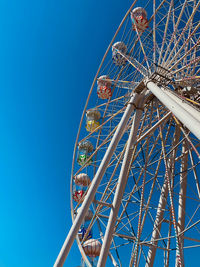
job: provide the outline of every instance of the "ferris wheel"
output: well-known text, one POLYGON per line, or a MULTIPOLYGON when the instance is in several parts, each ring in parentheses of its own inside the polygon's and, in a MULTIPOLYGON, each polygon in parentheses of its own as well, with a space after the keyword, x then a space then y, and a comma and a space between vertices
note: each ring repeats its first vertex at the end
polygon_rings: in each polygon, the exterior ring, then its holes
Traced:
POLYGON ((73 242, 76 237, 82 256, 82 266, 190 266, 191 261, 198 263, 200 248, 200 74, 200 6, 200 1, 192 0, 159 0, 139 1, 135 0, 123 19, 104 56, 93 82, 81 120, 74 151, 71 184, 71 207, 73 224, 54 266, 63 266, 65 260, 73 242))

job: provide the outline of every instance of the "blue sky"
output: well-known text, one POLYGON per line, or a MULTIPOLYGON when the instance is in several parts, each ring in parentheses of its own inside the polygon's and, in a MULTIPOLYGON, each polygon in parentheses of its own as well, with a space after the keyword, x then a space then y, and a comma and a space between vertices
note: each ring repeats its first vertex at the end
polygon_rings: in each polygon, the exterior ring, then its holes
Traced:
MULTIPOLYGON (((73 148, 83 107, 85 103, 89 89, 101 59, 112 37, 125 13, 132 1, 106 0, 99 1, 87 0, 70 1, 40 0, 31 1, 19 0, 1 0, 0 5, 0 116, 0 123, 1 127, 0 136, 0 172, 1 176, 0 199, 0 209, 1 213, 0 228, 1 241, 0 246, 0 267, 39 267, 52 266, 61 247, 71 225, 69 188, 73 148)), ((66 266, 77 266, 80 262, 80 258, 76 244, 70 253, 66 266)))

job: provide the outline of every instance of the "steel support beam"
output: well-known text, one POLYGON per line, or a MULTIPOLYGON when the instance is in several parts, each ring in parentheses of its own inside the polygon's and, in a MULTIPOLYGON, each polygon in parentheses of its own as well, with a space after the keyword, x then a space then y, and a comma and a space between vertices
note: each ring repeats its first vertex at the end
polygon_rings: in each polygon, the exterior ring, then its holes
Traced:
POLYGON ((200 122, 200 112, 197 108, 193 107, 191 103, 189 103, 183 99, 182 99, 175 94, 175 93, 170 90, 165 90, 165 93, 169 95, 168 96, 175 100, 177 103, 178 104, 183 108, 189 112, 191 116, 192 116, 197 120, 200 122))
MULTIPOLYGON (((126 185, 131 163, 134 142, 136 141, 137 134, 140 123, 141 115, 142 117, 143 111, 140 109, 136 109, 128 141, 126 150, 124 156, 117 186, 112 205, 113 205, 113 208, 111 209, 109 218, 105 233, 104 240, 98 262, 97 267, 104 267, 106 263, 107 258, 111 242, 112 242, 113 234, 115 229, 115 225, 122 199, 126 185)), ((143 97, 143 102, 144 100, 144 95, 143 97)))
MULTIPOLYGON (((184 231, 185 225, 185 214, 186 198, 187 180, 187 175, 188 157, 188 153, 186 153, 187 148, 186 145, 186 140, 184 140, 182 146, 182 153, 184 156, 182 157, 180 175, 180 186, 179 197, 178 216, 178 226, 177 228, 178 232, 178 236, 181 248, 183 249, 184 243, 184 234, 179 234, 184 231)), ((178 262, 176 262, 176 266, 178 266, 178 262)), ((182 252, 182 256, 184 256, 183 254, 183 250, 182 252)))
MULTIPOLYGON (((163 220, 164 212, 167 201, 168 194, 169 190, 167 183, 167 180, 165 179, 161 190, 156 217, 153 230, 151 239, 151 243, 153 246, 149 249, 147 258, 147 262, 146 267, 152 267, 154 264, 155 257, 156 255, 157 245, 163 220)), ((177 146, 176 146, 179 141, 180 137, 180 129, 176 128, 172 147, 175 147, 170 157, 168 165, 168 171, 171 178, 174 174, 175 167, 174 166, 175 162, 175 158, 177 151, 177 146)), ((170 242, 170 241, 171 240, 167 241, 170 242)))
POLYGON ((124 114, 120 122, 114 135, 108 148, 98 169, 94 178, 93 179, 88 191, 82 204, 80 211, 76 217, 71 228, 63 245, 54 265, 54 267, 59 267, 63 266, 64 263, 76 236, 83 221, 85 215, 90 205, 94 199, 95 194, 102 179, 107 167, 116 148, 124 132, 124 130, 132 113, 135 108, 136 103, 138 99, 138 95, 134 94, 131 98, 128 104, 124 114))
POLYGON ((162 223, 162 221, 166 204, 168 193, 168 189, 167 182, 165 181, 162 187, 162 188, 159 201, 156 218, 155 220, 154 227, 151 239, 151 243, 152 247, 150 247, 147 258, 147 262, 145 266, 147 267, 151 267, 153 266, 156 253, 157 245, 158 241, 157 241, 160 235, 160 231, 162 223))
POLYGON ((196 118, 196 114, 197 110, 196 109, 192 107, 190 108, 190 112, 188 112, 187 107, 188 105, 183 102, 181 106, 180 104, 180 100, 177 96, 173 95, 174 96, 168 94, 170 93, 166 93, 165 89, 161 87, 159 87, 153 82, 148 79, 147 78, 145 82, 147 87, 167 108, 187 127, 200 141, 200 124, 199 119, 196 118), (192 109, 194 109, 194 115, 192 115, 192 109))

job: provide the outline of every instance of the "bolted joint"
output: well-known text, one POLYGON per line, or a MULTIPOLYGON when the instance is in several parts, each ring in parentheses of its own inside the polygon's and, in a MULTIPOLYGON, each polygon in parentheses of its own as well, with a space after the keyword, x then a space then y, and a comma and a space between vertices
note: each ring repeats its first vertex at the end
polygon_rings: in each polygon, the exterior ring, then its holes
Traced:
POLYGON ((140 94, 136 93, 132 94, 132 96, 129 102, 126 103, 126 105, 130 105, 129 104, 134 106, 136 108, 134 109, 142 110, 143 112, 144 108, 144 105, 146 102, 148 98, 151 93, 149 90, 146 90, 145 93, 140 94))
POLYGON ((134 93, 131 95, 131 99, 126 103, 127 107, 129 105, 133 105, 135 109, 141 108, 139 104, 141 96, 142 95, 137 94, 139 93, 134 93))

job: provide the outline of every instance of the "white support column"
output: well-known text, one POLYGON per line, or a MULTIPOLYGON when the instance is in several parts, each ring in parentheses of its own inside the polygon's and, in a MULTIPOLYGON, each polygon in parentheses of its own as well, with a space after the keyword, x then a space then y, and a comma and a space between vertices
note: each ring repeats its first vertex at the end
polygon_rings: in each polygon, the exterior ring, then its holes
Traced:
POLYGON ((145 266, 147 267, 151 267, 154 265, 154 261, 156 253, 157 245, 158 241, 156 240, 159 238, 162 221, 165 208, 168 194, 168 186, 166 181, 165 181, 162 187, 162 188, 159 201, 156 218, 155 220, 154 227, 151 239, 151 243, 152 245, 149 249, 148 255, 147 258, 147 262, 145 266))
MULTIPOLYGON (((112 204, 113 206, 110 212, 110 214, 104 238, 104 240, 99 258, 97 267, 104 267, 106 263, 107 258, 111 242, 112 242, 113 233, 115 228, 115 224, 121 203, 124 192, 126 185, 132 156, 133 146, 134 142, 135 142, 138 130, 140 124, 140 120, 143 112, 141 109, 136 109, 136 113, 135 113, 130 133, 122 165, 116 190, 113 202, 112 204)), ((143 102, 144 100, 144 95, 142 100, 143 102)))
POLYGON ((180 104, 177 96, 174 95, 173 97, 164 91, 166 90, 161 87, 158 87, 154 82, 147 80, 146 81, 146 85, 149 90, 169 109, 191 132, 200 140, 200 124, 199 119, 196 118, 196 109, 194 109, 194 115, 190 114, 192 113, 192 106, 189 113, 187 110, 186 105, 184 105, 184 101, 181 106, 180 104))
POLYGON ((64 263, 72 245, 81 225, 85 215, 89 207, 93 200, 98 187, 101 181, 112 156, 115 150, 117 145, 121 138, 124 132, 124 130, 131 115, 135 107, 135 103, 137 102, 138 96, 137 94, 134 94, 131 98, 129 103, 128 104, 125 112, 118 126, 116 131, 106 152, 100 165, 94 178, 93 179, 89 189, 83 202, 80 211, 76 217, 65 241, 58 256, 54 265, 54 267, 59 267, 63 266, 64 263))
MULTIPOLYGON (((167 184, 167 180, 165 179, 161 190, 159 202, 155 221, 151 239, 151 243, 153 246, 149 248, 147 259, 146 267, 153 267, 156 254, 158 240, 160 235, 160 231, 161 229, 164 212, 167 200, 169 189, 167 184)), ((180 137, 180 129, 176 128, 174 136, 174 139, 172 147, 176 147, 175 148, 171 154, 168 165, 168 172, 171 177, 171 180, 173 180, 172 178, 174 175, 175 165, 174 167, 175 162, 175 159, 177 151, 177 146, 176 146, 179 141, 180 137)))
POLYGON ((200 122, 200 111, 199 111, 195 108, 191 105, 193 104, 187 103, 187 102, 183 100, 170 90, 165 90, 165 93, 169 95, 172 99, 174 99, 177 103, 178 104, 188 111, 190 114, 192 116, 197 120, 200 122))
MULTIPOLYGON (((180 172, 181 170, 180 177, 180 186, 179 197, 178 216, 178 224, 177 228, 178 232, 179 240, 181 247, 182 248, 183 248, 184 242, 184 234, 180 235, 179 234, 184 230, 185 226, 185 211, 186 199, 187 181, 187 175, 188 157, 188 153, 186 153, 187 148, 186 145, 186 141, 184 141, 182 145, 182 154, 184 155, 182 158, 181 163, 181 167, 180 172)), ((178 262, 176 262, 176 266, 178 266, 178 262)), ((183 250, 182 253, 183 254, 183 250)), ((181 255, 183 256, 185 255, 181 255)))

